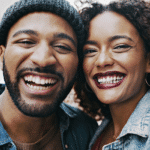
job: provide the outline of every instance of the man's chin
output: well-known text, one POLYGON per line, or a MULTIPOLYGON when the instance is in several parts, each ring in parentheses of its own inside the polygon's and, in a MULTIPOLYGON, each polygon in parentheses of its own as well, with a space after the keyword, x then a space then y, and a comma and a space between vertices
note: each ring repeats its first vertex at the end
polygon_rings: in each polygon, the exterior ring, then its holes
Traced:
POLYGON ((51 116, 55 111, 56 113, 57 108, 59 107, 60 103, 56 104, 53 104, 41 106, 37 104, 37 105, 26 104, 25 102, 21 104, 16 103, 18 104, 15 103, 15 104, 20 111, 25 115, 31 117, 47 117, 51 116))

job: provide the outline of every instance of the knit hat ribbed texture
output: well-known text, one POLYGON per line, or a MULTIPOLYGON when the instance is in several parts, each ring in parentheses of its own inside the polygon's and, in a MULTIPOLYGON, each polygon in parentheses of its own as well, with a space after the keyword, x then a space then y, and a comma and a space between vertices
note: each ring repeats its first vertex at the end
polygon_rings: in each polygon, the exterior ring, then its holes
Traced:
POLYGON ((34 12, 41 12, 39 11, 49 12, 53 13, 63 18, 71 25, 75 32, 77 36, 78 42, 78 46, 80 46, 80 43, 81 45, 84 38, 84 27, 81 19, 79 14, 76 9, 72 6, 65 0, 21 0, 19 1, 14 3, 14 5, 10 6, 6 11, 3 16, 0 25, 0 45, 5 45, 9 30, 19 19, 28 14, 34 12))

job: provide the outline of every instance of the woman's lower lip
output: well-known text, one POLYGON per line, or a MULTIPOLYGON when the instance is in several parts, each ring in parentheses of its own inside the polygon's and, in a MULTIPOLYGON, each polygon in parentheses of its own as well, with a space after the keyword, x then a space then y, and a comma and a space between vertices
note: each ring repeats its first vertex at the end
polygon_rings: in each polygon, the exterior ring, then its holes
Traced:
POLYGON ((123 79, 116 83, 109 83, 99 84, 96 79, 94 80, 96 85, 99 89, 109 89, 117 87, 123 82, 124 78, 123 79))

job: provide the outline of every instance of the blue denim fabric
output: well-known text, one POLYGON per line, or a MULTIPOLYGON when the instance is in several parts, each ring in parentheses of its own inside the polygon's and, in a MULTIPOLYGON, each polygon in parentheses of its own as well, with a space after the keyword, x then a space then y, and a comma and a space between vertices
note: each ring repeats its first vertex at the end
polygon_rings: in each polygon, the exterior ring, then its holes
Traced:
MULTIPOLYGON (((62 103, 59 108, 57 113, 59 118, 60 128, 62 142, 63 148, 65 150, 87 150, 88 148, 89 143, 97 127, 97 125, 96 121, 91 118, 84 113, 78 109, 70 106, 64 103, 62 103)), ((4 128, 0 121, 0 150, 17 150, 17 149, 11 138, 9 136, 5 129, 4 128)))
MULTIPOLYGON (((103 146, 103 150, 150 150, 150 89, 139 102, 134 111, 131 115, 126 124, 122 130, 120 134, 114 142, 107 145, 103 146)), ((102 122, 102 123, 98 128, 95 134, 90 143, 89 148, 88 150, 92 150, 91 149, 93 145, 101 134, 105 127, 108 125, 109 121, 108 119, 104 119, 102 122)))

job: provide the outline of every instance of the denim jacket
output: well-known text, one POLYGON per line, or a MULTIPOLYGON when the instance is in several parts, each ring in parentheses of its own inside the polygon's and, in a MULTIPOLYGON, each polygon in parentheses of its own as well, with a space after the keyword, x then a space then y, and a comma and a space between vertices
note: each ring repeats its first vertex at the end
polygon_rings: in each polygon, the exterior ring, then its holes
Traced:
MULTIPOLYGON (((57 112, 59 117, 60 129, 62 144, 64 150, 87 150, 89 143, 97 127, 97 125, 96 121, 88 116, 80 110, 76 108, 70 106, 64 103, 63 102, 60 106, 60 107, 57 112)), ((0 150, 17 150, 17 149, 11 138, 9 136, 5 129, 4 129, 2 124, 0 121, 0 150)))
MULTIPOLYGON (((139 102, 134 111, 131 115, 126 124, 122 130, 120 134, 115 141, 104 146, 102 150, 150 150, 150 89, 139 102)), ((92 146, 93 146, 97 139, 101 134, 105 127, 108 125, 109 121, 108 119, 104 119, 101 124, 96 131, 96 132, 90 143, 89 148, 88 150, 91 150, 92 146)))

